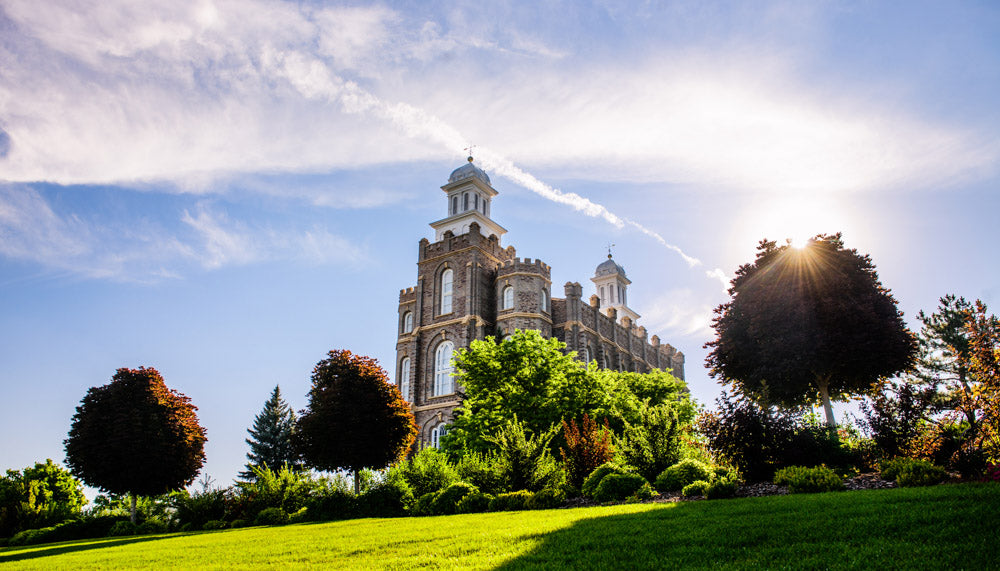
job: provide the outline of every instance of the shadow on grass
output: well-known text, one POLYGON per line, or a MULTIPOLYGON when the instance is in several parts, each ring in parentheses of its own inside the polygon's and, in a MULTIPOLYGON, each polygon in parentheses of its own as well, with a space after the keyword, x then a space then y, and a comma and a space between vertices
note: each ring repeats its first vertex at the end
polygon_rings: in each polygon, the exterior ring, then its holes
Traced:
POLYGON ((651 569, 658 568, 804 568, 827 569, 888 568, 995 568, 1000 558, 1000 545, 995 534, 1000 525, 1000 485, 967 484, 932 488, 820 494, 671 504, 641 512, 585 519, 559 531, 530 538, 540 542, 530 552, 499 567, 504 570, 546 567, 651 569))
POLYGON ((114 538, 103 538, 76 540, 49 544, 39 544, 6 548, 14 551, 8 551, 0 553, 0 564, 8 562, 28 560, 68 553, 113 547, 137 543, 182 537, 191 534, 166 534, 162 535, 140 536, 129 536, 114 538))

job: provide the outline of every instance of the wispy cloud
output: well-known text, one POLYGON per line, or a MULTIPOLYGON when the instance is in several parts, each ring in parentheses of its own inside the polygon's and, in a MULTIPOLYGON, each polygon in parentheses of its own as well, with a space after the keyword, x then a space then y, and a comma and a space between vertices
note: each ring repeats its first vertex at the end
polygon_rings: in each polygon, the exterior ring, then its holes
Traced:
POLYGON ((706 301, 703 293, 687 289, 676 289, 663 292, 650 303, 644 305, 645 310, 642 316, 642 321, 650 331, 664 331, 674 335, 688 336, 707 340, 712 336, 713 332, 711 325, 713 317, 713 306, 706 301))

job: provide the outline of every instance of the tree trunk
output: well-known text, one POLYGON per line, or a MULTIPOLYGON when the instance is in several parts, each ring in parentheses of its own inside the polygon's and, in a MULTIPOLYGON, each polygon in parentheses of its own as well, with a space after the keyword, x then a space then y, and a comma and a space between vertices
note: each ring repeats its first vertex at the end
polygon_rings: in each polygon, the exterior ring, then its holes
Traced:
POLYGON ((817 383, 821 396, 825 412, 827 424, 829 427, 835 430, 837 429, 837 425, 833 411, 829 393, 829 376, 823 376, 821 377, 817 377, 817 383))
POLYGON ((354 486, 355 496, 360 495, 360 487, 359 470, 355 469, 353 473, 354 481, 354 486))
POLYGON ((136 497, 135 493, 130 493, 130 507, 131 523, 136 525, 136 497))

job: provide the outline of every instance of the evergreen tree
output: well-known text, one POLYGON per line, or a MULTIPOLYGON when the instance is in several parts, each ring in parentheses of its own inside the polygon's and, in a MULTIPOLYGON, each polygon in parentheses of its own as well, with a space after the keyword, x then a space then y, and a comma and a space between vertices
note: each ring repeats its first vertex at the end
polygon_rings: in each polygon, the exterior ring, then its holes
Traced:
POLYGON ((281 397, 280 386, 276 385, 261 411, 255 418, 253 427, 246 430, 252 438, 247 438, 246 442, 249 446, 247 469, 239 474, 240 478, 249 481, 256 479, 252 467, 265 468, 278 472, 285 463, 291 468, 299 469, 302 465, 292 447, 291 436, 296 419, 294 409, 281 397))

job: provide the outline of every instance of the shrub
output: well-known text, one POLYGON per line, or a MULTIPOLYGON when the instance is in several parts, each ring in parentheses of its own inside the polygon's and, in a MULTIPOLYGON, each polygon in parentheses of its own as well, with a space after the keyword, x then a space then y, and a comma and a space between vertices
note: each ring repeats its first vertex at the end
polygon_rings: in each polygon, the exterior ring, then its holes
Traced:
POLYGON ((602 478, 595 491, 593 497, 597 501, 601 502, 618 501, 623 500, 637 493, 645 485, 649 484, 641 475, 632 473, 624 473, 622 474, 609 474, 602 478))
POLYGON ((985 470, 981 479, 984 482, 1000 482, 1000 463, 991 463, 987 465, 985 470))
POLYGON ((596 490, 602 480, 607 476, 611 474, 622 474, 627 473, 626 469, 612 462, 608 462, 598 467, 585 479, 581 490, 581 494, 586 497, 593 497, 596 490))
POLYGON ((498 471, 502 476, 506 489, 515 490, 537 490, 558 485, 565 479, 565 474, 549 452, 548 445, 556 433, 555 425, 543 434, 529 435, 524 424, 515 416, 512 421, 493 435, 484 439, 495 446, 497 451, 495 458, 498 471))
POLYGON ((234 529, 247 527, 249 524, 247 520, 241 519, 236 519, 231 522, 230 527, 234 529))
POLYGON ((139 525, 136 532, 141 535, 168 533, 168 527, 167 523, 157 518, 151 518, 139 525))
POLYGON ((318 490, 306 505, 308 517, 312 521, 325 521, 343 519, 354 517, 359 513, 359 498, 336 483, 330 483, 318 490))
POLYGON ((223 520, 209 520, 202 525, 202 530, 218 530, 226 528, 226 522, 223 520))
POLYGON ((562 430, 565 447, 560 448, 560 453, 567 472, 569 482, 575 487, 581 486, 586 477, 602 464, 611 461, 614 456, 614 447, 612 443, 612 434, 606 419, 603 428, 585 412, 579 427, 574 420, 562 421, 562 430))
POLYGON ((681 457, 682 442, 680 437, 682 428, 677 412, 671 403, 653 407, 643 406, 638 424, 627 424, 622 436, 617 442, 621 456, 628 465, 635 467, 640 475, 649 480, 653 479, 665 469, 679 461, 681 457))
POLYGON ((286 511, 278 507, 271 507, 263 510, 257 515, 254 521, 255 525, 284 525, 289 523, 289 516, 286 511))
POLYGON ((566 494, 564 490, 557 488, 546 488, 535 493, 526 501, 525 506, 528 509, 550 509, 559 507, 563 505, 566 499, 566 494))
POLYGON ((399 470, 390 470, 382 481, 371 486, 360 498, 360 511, 370 517, 392 517, 405 515, 415 501, 412 489, 399 470))
POLYGON ((710 482, 703 480, 697 480, 687 485, 682 490, 682 495, 685 497, 702 496, 706 494, 706 490, 710 487, 710 482))
POLYGON ((418 516, 424 516, 433 515, 433 511, 432 507, 435 500, 440 491, 430 492, 419 497, 416 501, 411 511, 412 514, 418 516))
POLYGON ((495 456, 469 452, 460 458, 456 466, 456 470, 461 480, 475 486, 484 493, 494 494, 509 491, 506 485, 504 476, 499 469, 499 463, 495 456))
POLYGON ((118 521, 109 529, 107 536, 110 537, 115 537, 136 535, 137 531, 137 526, 130 521, 118 521))
POLYGON ((410 486, 415 497, 419 498, 424 495, 444 488, 460 479, 457 470, 448 461, 447 457, 436 449, 432 448, 426 448, 399 466, 404 478, 410 486))
POLYGON ((461 499, 456 506, 455 513, 480 513, 488 511, 490 503, 496 496, 478 491, 477 491, 468 494, 461 499))
POLYGON ((947 474, 944 468, 933 464, 929 461, 924 459, 897 458, 886 463, 881 472, 884 479, 894 479, 899 486, 904 487, 930 486, 946 480, 947 474))
POLYGON ((171 494, 169 501, 174 510, 176 520, 182 525, 189 523, 196 528, 202 528, 207 521, 214 520, 225 520, 231 508, 236 505, 232 500, 232 489, 226 488, 224 489, 208 489, 190 494, 186 491, 182 491, 171 494))
POLYGON ((926 430, 925 415, 933 405, 933 398, 936 393, 935 387, 929 386, 922 388, 912 383, 887 380, 879 384, 874 396, 860 404, 862 416, 859 423, 884 456, 893 456, 911 453, 914 443, 926 430))
POLYGON ((655 487, 658 491, 663 492, 680 491, 686 486, 698 480, 711 481, 713 478, 713 472, 711 468, 700 461, 688 459, 680 462, 671 466, 658 475, 655 481, 655 487))
POLYGON ((727 478, 720 478, 709 484, 705 491, 705 497, 708 499, 716 499, 731 498, 735 496, 739 485, 738 481, 727 478))
MULTIPOLYGON (((279 508, 288 513, 293 513, 306 506, 315 495, 320 493, 327 481, 315 478, 311 472, 296 470, 286 465, 276 471, 266 467, 262 468, 254 466, 250 468, 256 476, 252 481, 240 482, 236 484, 238 496, 235 503, 239 506, 239 516, 254 519, 258 513, 267 508, 279 508)), ((211 519, 221 519, 221 517, 214 517, 211 519)))
POLYGON ((489 502, 489 511, 495 512, 498 511, 515 511, 524 509, 528 500, 533 496, 532 492, 526 490, 504 493, 498 495, 489 502))
POLYGON ((774 483, 780 485, 787 485, 790 493, 812 493, 844 490, 843 480, 830 468, 823 466, 812 467, 792 466, 779 470, 774 477, 774 483))
POLYGON ((438 493, 431 504, 430 509, 434 515, 449 515, 455 513, 458 502, 468 494, 479 491, 476 487, 470 484, 462 482, 456 482, 438 493))

